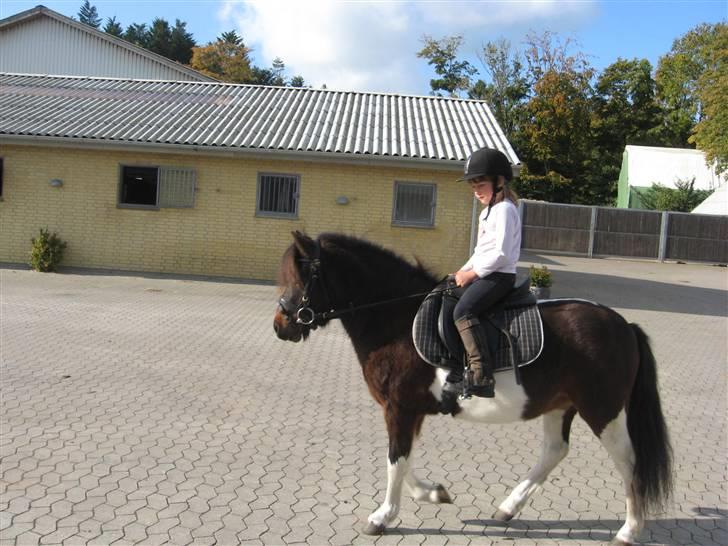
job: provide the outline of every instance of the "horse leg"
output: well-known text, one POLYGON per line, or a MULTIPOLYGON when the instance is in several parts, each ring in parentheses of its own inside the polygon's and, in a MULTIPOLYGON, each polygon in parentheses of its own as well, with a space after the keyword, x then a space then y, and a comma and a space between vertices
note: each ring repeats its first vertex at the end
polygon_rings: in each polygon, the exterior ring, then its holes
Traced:
POLYGON ((415 475, 411 467, 411 459, 410 457, 408 470, 404 478, 405 484, 408 488, 414 500, 419 501, 424 501, 439 504, 451 504, 452 500, 445 487, 440 484, 419 480, 415 475))
POLYGON ((613 460, 615 465, 623 480, 626 496, 626 520, 610 544, 617 545, 629 545, 635 543, 644 525, 644 514, 640 507, 640 500, 636 497, 633 486, 633 477, 635 456, 628 430, 625 411, 621 411, 614 420, 609 423, 599 435, 599 439, 613 460))
POLYGON ((423 482, 416 480, 411 470, 409 458, 415 435, 419 432, 424 416, 401 411, 391 405, 385 408, 385 420, 387 424, 389 439, 389 447, 387 464, 388 474, 388 480, 384 502, 376 511, 369 515, 367 525, 363 528, 363 533, 369 535, 377 535, 383 533, 384 529, 395 519, 399 512, 403 482, 407 480, 410 486, 414 485, 422 487, 423 482))
POLYGON ((532 494, 539 489, 550 473, 567 454, 569 447, 568 443, 570 427, 576 412, 575 407, 567 410, 555 410, 543 415, 543 421, 544 437, 541 456, 539 461, 534 468, 530 471, 525 480, 520 483, 500 505, 493 518, 500 521, 509 521, 523 508, 532 494))

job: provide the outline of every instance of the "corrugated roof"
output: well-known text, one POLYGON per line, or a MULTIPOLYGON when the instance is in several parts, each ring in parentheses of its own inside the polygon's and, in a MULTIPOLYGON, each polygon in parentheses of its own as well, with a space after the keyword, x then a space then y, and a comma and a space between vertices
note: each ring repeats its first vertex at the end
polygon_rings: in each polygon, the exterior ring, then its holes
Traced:
POLYGON ((185 145, 229 150, 311 152, 343 156, 397 157, 423 160, 464 161, 473 150, 485 146, 501 149, 515 165, 518 159, 486 104, 481 101, 404 95, 200 82, 155 81, 81 77, 0 74, 0 135, 64 138, 125 143, 152 143, 160 145, 185 145))

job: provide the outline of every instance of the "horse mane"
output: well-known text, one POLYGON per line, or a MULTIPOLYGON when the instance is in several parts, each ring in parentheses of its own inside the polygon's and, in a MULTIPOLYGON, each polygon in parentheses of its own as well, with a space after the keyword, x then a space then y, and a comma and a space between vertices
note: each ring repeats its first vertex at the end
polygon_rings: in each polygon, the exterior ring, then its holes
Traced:
POLYGON ((355 264, 365 271, 370 271, 380 279, 385 281, 384 287, 380 281, 375 290, 379 293, 383 291, 395 293, 404 288, 415 286, 419 289, 424 289, 435 285, 437 281, 436 275, 418 259, 414 264, 393 251, 373 242, 358 237, 337 233, 323 233, 318 236, 318 241, 324 251, 335 255, 344 256, 351 262, 355 264), (389 290, 382 290, 388 286, 389 290))

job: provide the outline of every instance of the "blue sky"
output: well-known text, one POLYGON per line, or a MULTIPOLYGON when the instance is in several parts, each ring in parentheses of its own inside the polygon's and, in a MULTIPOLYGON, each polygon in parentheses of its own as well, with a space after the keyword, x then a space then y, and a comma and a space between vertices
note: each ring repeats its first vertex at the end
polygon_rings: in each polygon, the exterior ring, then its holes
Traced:
MULTIPOLYGON (((415 57, 424 34, 438 38, 460 33, 466 38, 461 53, 480 68, 476 53, 485 42, 504 37, 520 48, 528 31, 541 32, 547 30, 575 39, 597 69, 602 69, 619 58, 646 58, 655 66, 660 56, 668 52, 674 39, 703 22, 715 23, 728 20, 728 0, 449 0, 394 1, 320 0, 272 0, 248 2, 232 0, 92 0, 103 20, 114 15, 124 28, 131 23, 150 23, 155 16, 172 21, 181 18, 200 45, 213 40, 223 31, 235 28, 253 50, 254 63, 267 67, 276 56, 283 58, 290 75, 301 74, 310 85, 340 89, 428 94, 431 71, 425 62, 415 57)), ((0 19, 41 4, 68 16, 76 16, 83 0, 49 0, 41 1, 0 0, 0 19)))

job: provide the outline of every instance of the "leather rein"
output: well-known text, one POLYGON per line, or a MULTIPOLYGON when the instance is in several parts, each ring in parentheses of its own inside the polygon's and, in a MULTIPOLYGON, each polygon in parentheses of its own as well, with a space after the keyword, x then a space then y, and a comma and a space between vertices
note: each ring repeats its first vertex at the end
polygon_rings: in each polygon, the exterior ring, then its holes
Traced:
POLYGON ((320 254, 320 242, 316 240, 316 256, 312 258, 304 258, 297 260, 310 265, 310 275, 304 286, 303 293, 300 304, 294 313, 290 300, 283 295, 279 300, 279 305, 283 312, 290 318, 295 318, 295 323, 309 326, 318 321, 324 321, 338 318, 344 315, 367 309, 398 302, 418 297, 426 296, 432 293, 440 293, 448 291, 455 287, 448 287, 435 291, 427 291, 355 306, 351 304, 347 307, 342 309, 334 309, 329 298, 323 278, 320 254), (328 310, 319 312, 314 311, 310 304, 310 293, 312 286, 318 282, 327 304, 328 310))

